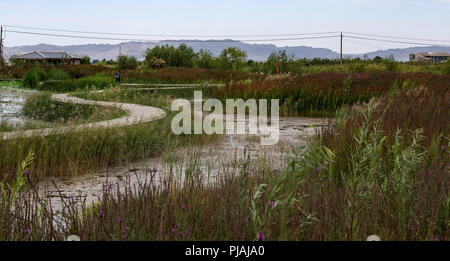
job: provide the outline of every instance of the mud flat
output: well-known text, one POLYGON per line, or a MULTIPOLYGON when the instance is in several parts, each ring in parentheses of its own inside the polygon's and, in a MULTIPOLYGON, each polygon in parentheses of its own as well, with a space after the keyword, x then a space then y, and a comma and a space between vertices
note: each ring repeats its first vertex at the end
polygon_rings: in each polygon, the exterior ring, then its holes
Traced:
MULTIPOLYGON (((101 194, 104 185, 123 188, 127 182, 133 185, 138 185, 141 181, 152 179, 151 170, 157 170, 153 177, 156 182, 162 182, 163 178, 172 175, 182 180, 187 172, 193 172, 200 173, 202 182, 208 183, 215 182, 215 177, 225 173, 236 171, 236 161, 249 159, 251 169, 262 164, 275 173, 281 171, 290 161, 293 154, 293 149, 306 144, 307 139, 316 133, 320 127, 326 124, 328 119, 292 117, 280 117, 280 136, 279 141, 276 145, 266 146, 260 144, 260 139, 258 135, 220 135, 217 140, 208 145, 185 147, 177 150, 169 155, 164 155, 124 166, 109 168, 98 172, 76 177, 72 177, 54 181, 64 198, 80 201, 84 200, 88 203, 95 202, 101 194)), ((51 194, 52 200, 52 205, 56 210, 60 210, 62 203, 54 185, 50 179, 40 181, 38 185, 41 193, 51 194)))
POLYGON ((25 121, 25 119, 22 115, 22 108, 28 95, 35 92, 34 91, 28 90, 18 89, 10 87, 7 87, 0 85, 0 120, 5 121, 14 126, 18 126, 22 125, 25 121))

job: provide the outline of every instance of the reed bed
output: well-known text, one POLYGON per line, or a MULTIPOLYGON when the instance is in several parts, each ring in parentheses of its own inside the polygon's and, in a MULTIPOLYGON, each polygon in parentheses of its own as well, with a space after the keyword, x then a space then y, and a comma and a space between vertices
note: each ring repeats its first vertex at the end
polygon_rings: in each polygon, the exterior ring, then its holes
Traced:
POLYGON ((436 75, 429 73, 400 73, 378 72, 376 73, 340 74, 332 73, 325 73, 316 75, 296 76, 291 76, 272 79, 250 81, 246 82, 230 82, 223 88, 217 89, 214 95, 223 99, 232 98, 241 98, 245 100, 250 98, 261 99, 279 99, 280 105, 280 114, 284 116, 334 116, 336 110, 345 104, 349 105, 368 102, 371 98, 381 96, 386 94, 393 88, 408 86, 412 87, 421 85, 439 88, 446 90, 450 87, 450 75, 436 75))
MULTIPOLYGON (((292 148, 295 155, 288 166, 279 171, 272 171, 265 162, 252 162, 245 152, 231 159, 232 164, 224 166, 215 179, 210 179, 199 165, 201 154, 193 154, 186 175, 180 176, 175 165, 166 176, 153 167, 144 172, 148 176, 137 185, 129 183, 123 187, 107 183, 97 201, 78 203, 61 195, 64 207, 61 214, 53 213, 48 199, 37 194, 32 180, 46 175, 61 176, 74 175, 82 169, 98 168, 116 165, 147 157, 170 147, 169 151, 174 151, 177 146, 208 141, 202 136, 175 136, 169 133, 170 117, 160 122, 117 129, 104 129, 46 137, 0 142, 0 169, 11 186, 3 185, 0 206, 0 240, 62 240, 73 233, 83 240, 188 240, 365 240, 369 235, 376 234, 383 240, 449 240, 450 201, 449 194, 449 127, 448 123, 450 108, 449 76, 426 73, 411 73, 381 72, 377 73, 337 74, 325 74, 231 83, 216 92, 219 98, 280 98, 288 115, 319 111, 332 111, 336 115, 335 120, 319 131, 317 137, 304 146, 292 148), (295 106, 285 102, 291 98, 300 104, 295 106)), ((115 91, 110 93, 82 94, 104 99, 145 103, 150 101, 130 92, 115 91)))

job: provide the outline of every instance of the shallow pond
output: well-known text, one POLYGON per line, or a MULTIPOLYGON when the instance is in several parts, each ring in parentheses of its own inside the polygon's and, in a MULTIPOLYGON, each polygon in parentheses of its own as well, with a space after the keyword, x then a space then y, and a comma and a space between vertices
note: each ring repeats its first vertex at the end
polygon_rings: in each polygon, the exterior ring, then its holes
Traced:
POLYGON ((17 88, 18 84, 14 82, 0 82, 0 121, 5 121, 13 127, 19 126, 23 124, 25 120, 21 113, 23 105, 28 95, 35 92, 35 91, 17 88))
MULTIPOLYGON (((88 203, 95 202, 102 193, 104 185, 110 184, 116 187, 124 188, 128 182, 138 188, 140 182, 153 178, 148 173, 148 169, 156 169, 156 182, 159 183, 162 178, 169 176, 172 172, 181 179, 194 168, 203 176, 203 182, 210 183, 215 182, 215 178, 230 172, 240 171, 235 168, 235 162, 243 160, 244 154, 251 162, 250 167, 255 168, 262 165, 266 168, 270 168, 271 172, 277 173, 284 169, 293 157, 293 149, 306 144, 307 139, 316 133, 318 129, 325 125, 328 119, 293 117, 280 117, 280 139, 276 145, 266 146, 261 145, 258 135, 220 135, 216 141, 206 145, 180 148, 176 150, 173 155, 164 155, 145 160, 107 169, 93 173, 69 178, 55 179, 56 184, 64 198, 72 198, 76 201, 80 202, 84 200, 88 203)), ((54 192, 56 190, 51 179, 44 179, 37 185, 42 194, 51 195, 53 208, 57 211, 61 210, 62 204, 58 193, 54 192)))

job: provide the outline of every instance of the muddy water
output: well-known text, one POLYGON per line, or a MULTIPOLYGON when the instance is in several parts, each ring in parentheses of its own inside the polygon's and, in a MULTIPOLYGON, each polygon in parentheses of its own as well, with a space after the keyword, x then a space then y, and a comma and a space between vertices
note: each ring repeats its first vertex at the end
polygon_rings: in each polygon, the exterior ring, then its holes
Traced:
POLYGON ((34 91, 26 90, 3 86, 6 85, 11 85, 9 84, 3 83, 0 86, 0 113, 1 121, 5 121, 14 127, 19 126, 23 124, 25 120, 21 113, 23 105, 28 95, 34 91))
MULTIPOLYGON (((183 178, 186 173, 194 170, 202 175, 202 181, 207 183, 214 182, 216 177, 223 173, 228 173, 236 170, 236 160, 241 160, 245 157, 250 159, 250 169, 263 166, 274 172, 279 172, 290 160, 293 155, 291 149, 305 144, 306 140, 318 130, 327 121, 324 119, 292 117, 286 118, 280 117, 280 133, 278 145, 262 146, 258 135, 220 135, 218 139, 207 145, 187 147, 179 149, 169 155, 164 155, 124 166, 106 169, 96 173, 54 181, 65 199, 79 201, 84 200, 88 203, 97 201, 103 190, 103 186, 124 187, 127 181, 136 186, 141 181, 150 179, 149 169, 156 169, 155 180, 160 181, 171 173, 177 178, 183 178)), ((39 184, 40 192, 52 196, 52 204, 56 211, 61 209, 61 201, 52 182, 49 178, 39 184)))

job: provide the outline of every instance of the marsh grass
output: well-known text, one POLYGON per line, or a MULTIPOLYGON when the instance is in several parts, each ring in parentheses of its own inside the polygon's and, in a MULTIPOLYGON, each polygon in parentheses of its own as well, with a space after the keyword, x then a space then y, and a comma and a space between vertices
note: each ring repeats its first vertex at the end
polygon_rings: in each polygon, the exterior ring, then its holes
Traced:
POLYGON ((201 138, 197 136, 175 135, 169 132, 172 115, 167 118, 154 122, 123 127, 111 127, 88 129, 81 131, 69 131, 65 133, 45 136, 21 137, 11 140, 0 140, 0 170, 3 180, 11 179, 17 171, 17 164, 24 159, 29 150, 33 150, 37 155, 32 169, 35 178, 52 176, 57 177, 66 177, 75 176, 113 166, 125 165, 131 162, 140 160, 157 155, 172 146, 179 146, 191 142, 208 142, 209 138, 201 138))
MULTIPOLYGON (((308 83, 308 91, 315 91, 322 99, 311 99, 307 109, 315 102, 329 102, 331 109, 337 110, 336 119, 318 133, 317 137, 307 145, 295 149, 292 161, 279 172, 272 171, 267 161, 252 162, 246 152, 231 159, 232 163, 223 167, 216 179, 210 179, 200 166, 201 153, 191 155, 188 170, 183 177, 177 173, 177 163, 165 174, 154 168, 144 171, 147 178, 136 184, 128 183, 124 186, 105 184, 97 202, 78 202, 61 196, 64 208, 60 216, 52 212, 49 201, 33 192, 32 177, 75 175, 79 170, 118 165, 165 151, 170 154, 179 146, 206 143, 205 136, 174 136, 169 133, 170 118, 153 123, 122 128, 94 130, 44 138, 20 139, 0 143, 0 170, 8 176, 13 183, 23 184, 23 165, 29 166, 28 185, 19 186, 19 200, 12 200, 4 191, 1 203, 1 240, 63 240, 67 235, 75 234, 86 240, 259 240, 365 240, 368 235, 377 234, 384 240, 449 240, 449 127, 448 122, 450 109, 448 77, 427 74, 361 74, 353 75, 350 82, 348 75, 334 75, 317 79, 307 77, 291 80, 287 83, 265 82, 231 85, 224 95, 245 97, 288 97, 297 93, 298 83, 308 83), (339 90, 337 98, 331 101, 319 91, 335 87, 339 90), (361 94, 370 93, 361 100, 355 99, 351 107, 344 104, 361 94), (17 164, 21 161, 27 162, 30 149, 36 154, 31 163, 17 164), (65 226, 55 224, 56 217, 62 218, 65 226)), ((152 98, 125 92, 92 94, 99 99, 153 103, 152 98)), ((313 108, 326 109, 328 105, 315 104, 313 108)))
POLYGON ((37 120, 54 123, 63 123, 66 125, 74 125, 93 122, 109 120, 122 117, 126 115, 126 111, 113 107, 105 107, 94 105, 83 105, 59 102, 51 100, 51 93, 44 92, 37 94, 33 94, 28 97, 23 107, 22 111, 23 115, 37 120))
POLYGON ((423 86, 433 88, 441 88, 448 91, 450 80, 449 75, 436 75, 428 73, 411 73, 373 72, 369 73, 346 74, 326 73, 311 75, 283 77, 273 79, 273 77, 263 80, 255 80, 248 83, 244 82, 231 82, 227 84, 222 88, 218 88, 212 95, 222 99, 235 98, 248 99, 252 98, 257 99, 279 99, 280 109, 280 115, 285 116, 320 116, 325 117, 334 116, 336 111, 344 105, 351 105, 359 103, 368 103, 370 99, 388 94, 394 88, 406 86, 412 87, 417 86, 423 86))

